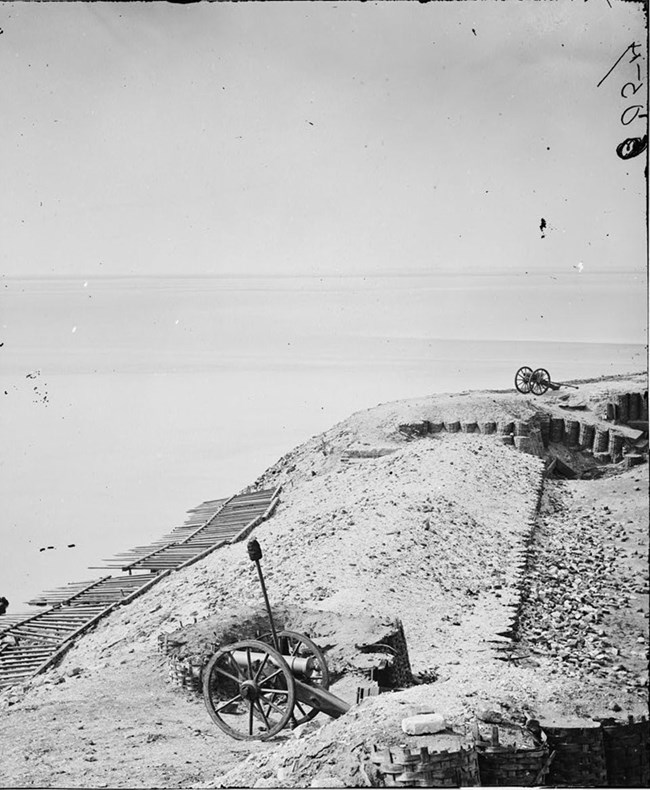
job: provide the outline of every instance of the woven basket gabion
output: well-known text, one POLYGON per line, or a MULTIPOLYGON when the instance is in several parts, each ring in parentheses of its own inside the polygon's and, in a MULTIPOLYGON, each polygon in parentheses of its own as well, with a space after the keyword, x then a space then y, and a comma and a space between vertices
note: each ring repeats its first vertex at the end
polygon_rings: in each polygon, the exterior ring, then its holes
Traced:
POLYGON ((556 752, 555 758, 551 766, 547 781, 552 785, 584 786, 595 787, 608 785, 603 740, 603 730, 599 727, 577 728, 543 727, 549 748, 556 752))
POLYGON ((443 751, 430 753, 426 747, 411 750, 404 747, 395 747, 384 750, 375 750, 371 757, 387 787, 445 787, 476 786, 480 784, 480 778, 477 754, 473 748, 449 752, 443 751))
POLYGON ((487 786, 530 786, 542 783, 549 770, 547 763, 549 755, 549 750, 543 746, 537 749, 501 749, 497 751, 491 751, 479 752, 478 759, 481 784, 487 786))
POLYGON ((650 722, 643 720, 641 722, 603 726, 603 738, 608 781, 608 786, 625 787, 650 787, 650 761, 649 756, 650 722))

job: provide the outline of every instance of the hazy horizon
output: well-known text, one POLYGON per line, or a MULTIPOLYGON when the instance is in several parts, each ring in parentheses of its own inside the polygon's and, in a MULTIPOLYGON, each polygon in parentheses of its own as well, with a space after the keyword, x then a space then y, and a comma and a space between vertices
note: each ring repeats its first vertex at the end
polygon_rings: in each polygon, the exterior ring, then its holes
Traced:
POLYGON ((51 585, 88 577, 85 565, 165 533, 197 502, 235 493, 291 448, 357 409, 430 392, 509 387, 519 365, 545 366, 558 381, 647 366, 647 302, 646 155, 624 160, 615 153, 620 142, 647 133, 647 93, 636 86, 647 72, 646 15, 638 2, 511 2, 497 3, 0 3, 0 98, 3 107, 0 208, 0 451, 3 559, 0 591, 12 604, 51 585), (38 548, 66 543, 65 551, 38 548))

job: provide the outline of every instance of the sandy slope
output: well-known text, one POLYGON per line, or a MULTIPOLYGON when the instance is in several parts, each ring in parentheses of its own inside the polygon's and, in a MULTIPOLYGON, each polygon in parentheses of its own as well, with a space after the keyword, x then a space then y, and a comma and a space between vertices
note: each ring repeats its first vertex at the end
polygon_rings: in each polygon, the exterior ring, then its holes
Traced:
MULTIPOLYGON (((157 635, 245 604, 258 606, 261 594, 244 543, 228 547, 171 576, 126 608, 115 612, 75 646, 60 665, 22 690, 10 691, 0 696, 2 785, 175 787, 224 782, 229 785, 303 786, 329 775, 348 785, 368 784, 361 760, 373 742, 394 743, 403 740, 399 721, 415 705, 425 704, 443 712, 460 727, 481 706, 497 707, 510 719, 602 716, 646 711, 647 675, 643 678, 647 632, 647 465, 610 479, 548 483, 539 518, 523 626, 521 660, 510 665, 496 659, 489 641, 503 625, 507 604, 516 598, 514 560, 532 526, 541 480, 542 460, 501 445, 495 437, 475 434, 437 435, 406 443, 395 430, 398 423, 421 419, 519 419, 535 414, 540 402, 508 393, 471 393, 390 404, 361 412, 296 449, 265 474, 259 483, 284 483, 282 501, 275 516, 255 532, 264 550, 263 566, 272 600, 351 616, 366 613, 403 622, 414 672, 434 672, 437 682, 372 698, 345 716, 297 739, 287 732, 270 744, 234 742, 213 727, 200 701, 169 685, 157 635), (605 547, 596 567, 588 562, 599 545, 605 547), (351 450, 358 455, 386 454, 347 460, 351 450), (577 608, 592 606, 601 611, 580 613, 577 608), (576 623, 589 623, 579 634, 576 623)), ((630 387, 630 380, 594 384, 594 397, 606 399, 609 388, 630 387)), ((344 683, 337 693, 350 695, 344 683)))

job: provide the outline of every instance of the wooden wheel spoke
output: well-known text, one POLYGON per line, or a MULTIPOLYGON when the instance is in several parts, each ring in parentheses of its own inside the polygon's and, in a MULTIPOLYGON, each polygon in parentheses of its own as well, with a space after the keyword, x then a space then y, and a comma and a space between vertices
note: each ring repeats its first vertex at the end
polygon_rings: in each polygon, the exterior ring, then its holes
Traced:
POLYGON ((260 688, 264 688, 267 683, 268 683, 276 677, 282 674, 282 669, 278 669, 270 675, 263 679, 264 680, 259 683, 260 688))
MULTIPOLYGON (((217 726, 232 737, 241 740, 268 740, 280 731, 291 718, 295 702, 295 691, 292 673, 283 655, 274 648, 258 640, 243 640, 220 649, 211 659, 203 678, 203 695, 209 714, 217 726)), ((287 646, 287 653, 291 648, 291 642, 287 646)))
MULTIPOLYGON (((289 644, 288 654, 292 657, 299 657, 312 660, 312 668, 307 683, 313 686, 322 688, 326 690, 329 688, 329 675, 325 658, 319 647, 306 636, 297 632, 285 631, 278 635, 289 644)), ((303 723, 312 719, 319 714, 319 710, 299 701, 295 694, 292 710, 292 721, 294 726, 299 726, 303 723)))
POLYGON ((308 712, 304 710, 304 709, 301 704, 297 699, 294 706, 298 708, 303 717, 307 715, 308 712))
POLYGON ((220 667, 215 666, 214 670, 215 672, 236 683, 239 685, 241 681, 241 677, 236 677, 231 674, 220 667))
POLYGON ((267 715, 266 715, 260 702, 257 699, 257 705, 258 709, 262 716, 264 722, 267 729, 270 729, 269 721, 267 715))
POLYGON ((515 386, 518 391, 524 394, 528 393, 531 390, 533 370, 527 366, 522 366, 517 372, 515 376, 515 386))
POLYGON ((240 679, 245 678, 239 666, 231 653, 226 653, 227 657, 231 664, 234 668, 237 676, 237 682, 240 682, 240 679))
POLYGON ((262 661, 256 673, 255 674, 254 681, 257 682, 259 677, 268 661, 269 655, 268 653, 265 653, 262 661))
POLYGON ((213 709, 218 713, 222 710, 229 705, 233 703, 239 699, 242 699, 239 693, 232 698, 220 704, 213 709))
POLYGON ((273 702, 273 701, 269 699, 265 696, 263 698, 266 704, 282 715, 284 712, 284 710, 273 702))

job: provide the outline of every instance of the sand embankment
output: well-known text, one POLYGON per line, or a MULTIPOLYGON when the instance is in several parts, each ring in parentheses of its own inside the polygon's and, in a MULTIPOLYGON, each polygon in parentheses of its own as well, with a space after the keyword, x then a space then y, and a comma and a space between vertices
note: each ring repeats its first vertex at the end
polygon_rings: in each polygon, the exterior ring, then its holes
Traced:
MULTIPOLYGON (((244 544, 231 545, 172 575, 130 605, 113 613, 75 646, 58 666, 22 690, 1 695, 3 724, 0 739, 4 785, 177 787, 222 781, 236 786, 308 786, 315 777, 333 776, 343 784, 365 785, 360 759, 373 743, 396 743, 403 739, 399 721, 416 704, 432 705, 458 724, 469 721, 478 707, 491 705, 516 722, 531 716, 573 718, 646 712, 647 677, 642 670, 647 644, 647 518, 647 464, 591 481, 547 481, 541 497, 544 460, 504 444, 498 434, 439 432, 407 440, 397 426, 418 423, 526 422, 576 400, 579 395, 549 394, 546 402, 508 392, 484 392, 437 396, 379 406, 356 414, 288 454, 260 478, 259 485, 283 484, 282 499, 274 517, 255 532, 264 552, 263 563, 271 600, 352 618, 363 614, 402 620, 414 674, 436 681, 370 699, 336 722, 317 717, 313 731, 297 739, 287 732, 271 744, 233 742, 213 726, 201 702, 168 683, 165 661, 158 651, 158 635, 245 605, 258 606, 262 597, 244 544), (500 661, 494 642, 510 621, 514 605, 519 607, 521 644, 514 662, 500 661), (533 535, 528 573, 522 576, 522 553, 533 535), (597 566, 587 561, 601 545, 597 566)), ((619 392, 644 389, 643 376, 581 384, 582 417, 600 422, 605 403, 619 392)), ((354 690, 342 682, 335 692, 348 697, 354 690)))

